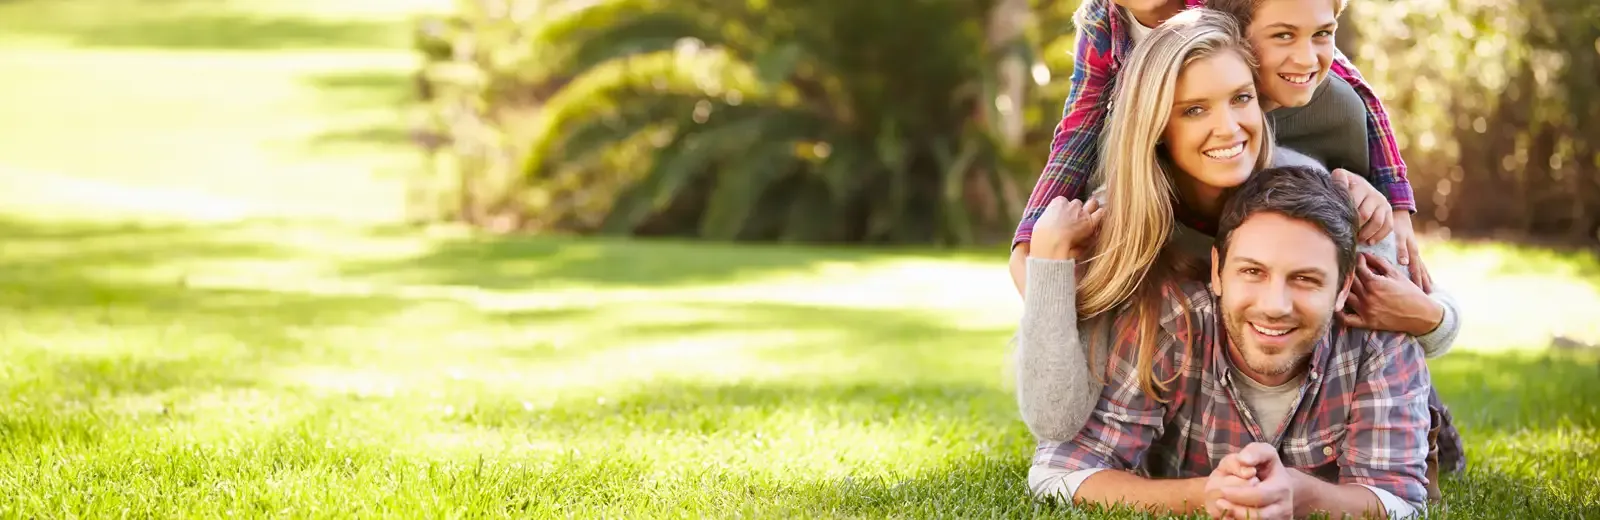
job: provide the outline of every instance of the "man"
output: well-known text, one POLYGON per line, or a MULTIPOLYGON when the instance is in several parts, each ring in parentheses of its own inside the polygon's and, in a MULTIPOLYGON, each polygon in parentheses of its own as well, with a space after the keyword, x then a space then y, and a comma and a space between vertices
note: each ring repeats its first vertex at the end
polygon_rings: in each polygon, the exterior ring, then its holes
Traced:
POLYGON ((1205 511, 1214 517, 1289 518, 1326 510, 1330 514, 1398 518, 1417 514, 1426 499, 1430 380, 1421 348, 1407 335, 1345 327, 1333 315, 1344 306, 1361 259, 1356 252, 1356 210, 1326 174, 1309 168, 1283 167, 1259 172, 1238 188, 1225 206, 1212 253, 1210 284, 1184 279, 1171 282, 1152 368, 1155 381, 1166 383, 1158 396, 1145 393, 1140 385, 1138 342, 1131 332, 1112 333, 1106 388, 1087 425, 1072 441, 1040 443, 1029 480, 1034 493, 1100 504, 1132 503, 1135 507, 1182 512, 1205 511))

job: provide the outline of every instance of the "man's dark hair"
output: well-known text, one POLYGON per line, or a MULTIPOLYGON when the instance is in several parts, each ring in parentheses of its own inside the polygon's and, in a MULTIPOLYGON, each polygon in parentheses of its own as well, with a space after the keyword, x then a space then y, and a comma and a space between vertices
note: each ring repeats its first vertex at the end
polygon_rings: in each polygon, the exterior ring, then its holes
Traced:
POLYGON ((1225 264, 1232 232, 1251 216, 1260 213, 1276 213, 1292 219, 1305 221, 1317 226, 1336 246, 1340 284, 1353 272, 1357 250, 1355 232, 1358 222, 1357 213, 1347 193, 1335 184, 1329 173, 1302 166, 1285 166, 1265 169, 1254 174, 1236 189, 1224 206, 1215 238, 1215 245, 1218 251, 1218 270, 1225 264))

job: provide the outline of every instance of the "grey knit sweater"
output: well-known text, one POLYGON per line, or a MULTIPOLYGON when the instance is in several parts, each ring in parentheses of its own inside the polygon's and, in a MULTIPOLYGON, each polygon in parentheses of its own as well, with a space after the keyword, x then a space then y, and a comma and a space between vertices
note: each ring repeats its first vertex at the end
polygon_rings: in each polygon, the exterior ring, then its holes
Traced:
POLYGON ((1330 170, 1341 168, 1371 179, 1368 131, 1366 124, 1366 106, 1350 84, 1338 76, 1330 74, 1317 90, 1308 104, 1300 107, 1281 107, 1266 113, 1278 145, 1296 150, 1320 163, 1330 170))
MULTIPOLYGON (((1080 339, 1088 335, 1076 315, 1075 262, 1028 258, 1027 263, 1024 304, 1020 327, 1014 339, 1018 403, 1023 421, 1038 439, 1061 442, 1069 440, 1081 430, 1101 395, 1102 386, 1091 374, 1086 348, 1080 339)), ((1444 307, 1444 320, 1434 331, 1417 338, 1429 359, 1447 353, 1459 332, 1460 323, 1458 305, 1449 295, 1437 288, 1430 296, 1444 307)), ((1212 237, 1178 224, 1171 245, 1199 254, 1209 255, 1212 237)), ((1373 246, 1361 245, 1359 249, 1381 257, 1399 269, 1393 234, 1373 246)), ((1282 148, 1275 151, 1276 165, 1294 164, 1321 168, 1316 162, 1301 154, 1282 148)), ((1106 353, 1102 352, 1093 359, 1106 360, 1106 353)))

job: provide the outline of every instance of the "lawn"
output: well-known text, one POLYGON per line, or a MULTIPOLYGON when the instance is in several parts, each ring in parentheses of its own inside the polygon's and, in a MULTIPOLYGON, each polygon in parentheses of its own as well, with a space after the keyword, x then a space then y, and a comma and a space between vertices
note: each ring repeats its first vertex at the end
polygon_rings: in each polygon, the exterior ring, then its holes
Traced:
MULTIPOLYGON (((1007 343, 1021 308, 1004 271, 1003 251, 931 252, 556 238, 505 239, 377 224, 397 203, 395 176, 408 164, 400 118, 387 110, 404 92, 403 6, 365 2, 236 2, 184 0, 0 1, 0 66, 8 69, 0 106, 0 325, 0 517, 344 516, 471 517, 1084 517, 1026 500, 1023 482, 1032 443, 1015 410, 1007 343), (317 136, 346 132, 364 137, 318 147, 317 136), (307 215, 339 220, 240 218, 307 215)), ((1551 346, 1551 333, 1599 343, 1600 261, 1588 256, 1490 244, 1436 243, 1427 256, 1441 284, 1460 295, 1468 322, 1458 349, 1430 366, 1468 441, 1469 471, 1445 480, 1448 518, 1600 518, 1600 352, 1551 346)))

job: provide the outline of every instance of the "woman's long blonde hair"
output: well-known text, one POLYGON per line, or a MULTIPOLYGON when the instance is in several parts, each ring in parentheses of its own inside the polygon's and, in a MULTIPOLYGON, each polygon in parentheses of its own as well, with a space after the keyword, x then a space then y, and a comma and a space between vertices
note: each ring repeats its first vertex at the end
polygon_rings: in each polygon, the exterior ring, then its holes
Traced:
MULTIPOLYGON (((1169 121, 1180 71, 1193 62, 1229 52, 1235 53, 1254 69, 1256 62, 1233 17, 1213 10, 1197 7, 1180 12, 1149 34, 1132 50, 1118 77, 1102 141, 1095 181, 1105 185, 1107 209, 1093 253, 1077 290, 1079 317, 1093 318, 1130 304, 1139 339, 1138 372, 1145 392, 1153 397, 1157 387, 1165 391, 1167 382, 1155 382, 1151 370, 1157 346, 1154 341, 1160 322, 1163 297, 1176 266, 1173 259, 1163 258, 1163 251, 1172 234, 1176 193, 1172 176, 1179 173, 1159 142, 1169 121)), ((1259 170, 1271 163, 1272 133, 1262 121, 1261 152, 1253 169, 1259 170)))

